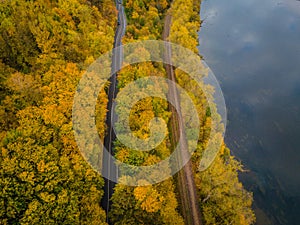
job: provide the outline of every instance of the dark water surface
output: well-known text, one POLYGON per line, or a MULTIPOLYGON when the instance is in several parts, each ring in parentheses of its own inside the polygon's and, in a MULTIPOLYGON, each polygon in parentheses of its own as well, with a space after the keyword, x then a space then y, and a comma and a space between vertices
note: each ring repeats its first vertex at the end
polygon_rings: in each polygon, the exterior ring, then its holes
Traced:
POLYGON ((208 65, 212 70, 220 82, 226 101, 228 112, 228 123, 225 141, 237 158, 241 160, 249 172, 241 174, 241 178, 247 189, 254 192, 255 208, 257 219, 257 224, 262 225, 273 224, 300 225, 300 1, 292 0, 204 0, 201 6, 201 17, 204 21, 200 33, 200 51, 208 65))

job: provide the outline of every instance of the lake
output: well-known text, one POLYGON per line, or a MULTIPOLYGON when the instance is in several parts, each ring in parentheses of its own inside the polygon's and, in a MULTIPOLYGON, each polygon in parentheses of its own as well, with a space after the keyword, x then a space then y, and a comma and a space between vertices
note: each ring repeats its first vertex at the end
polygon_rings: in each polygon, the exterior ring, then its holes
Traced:
POLYGON ((244 168, 247 172, 242 173, 240 177, 246 188, 254 193, 254 207, 259 225, 275 224, 300 225, 300 1, 294 0, 253 0, 249 1, 237 0, 204 0, 201 4, 201 19, 204 20, 199 34, 199 48, 201 54, 219 81, 224 94, 228 112, 228 121, 225 142, 231 149, 233 154, 244 164, 244 168))

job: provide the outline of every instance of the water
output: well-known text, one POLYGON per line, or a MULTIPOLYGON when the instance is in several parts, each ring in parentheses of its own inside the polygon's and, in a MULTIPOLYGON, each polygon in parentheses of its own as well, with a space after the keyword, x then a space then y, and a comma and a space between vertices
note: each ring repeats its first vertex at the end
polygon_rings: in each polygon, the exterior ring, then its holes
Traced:
POLYGON ((254 206, 257 217, 257 224, 265 225, 269 224, 300 225, 300 219, 300 1, 294 0, 225 0, 204 0, 201 5, 201 17, 204 21, 200 33, 200 51, 220 82, 225 98, 228 111, 228 124, 225 140, 235 156, 242 161, 248 171, 242 174, 241 178, 247 189, 254 192, 254 206))

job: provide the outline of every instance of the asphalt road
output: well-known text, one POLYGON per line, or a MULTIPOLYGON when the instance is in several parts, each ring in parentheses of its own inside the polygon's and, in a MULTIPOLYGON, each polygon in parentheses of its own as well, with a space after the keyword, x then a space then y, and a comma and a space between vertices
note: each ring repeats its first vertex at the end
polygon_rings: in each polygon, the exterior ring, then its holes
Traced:
MULTIPOLYGON (((114 142, 116 138, 116 135, 113 129, 113 125, 116 120, 115 110, 113 106, 113 101, 116 97, 118 92, 117 85, 117 72, 111 76, 109 80, 110 84, 108 88, 108 99, 107 110, 108 110, 106 118, 107 131, 106 135, 104 139, 104 146, 109 152, 103 151, 103 163, 102 174, 108 174, 108 177, 112 177, 114 181, 118 179, 118 170, 116 166, 111 157, 111 155, 114 155, 113 150, 114 146, 114 142)), ((113 71, 117 71, 121 66, 123 57, 122 46, 122 37, 124 36, 126 28, 126 18, 124 8, 122 4, 122 0, 116 0, 116 5, 118 12, 118 23, 115 35, 114 42, 114 47, 111 66, 113 71)), ((102 199, 101 206, 105 209, 107 217, 107 223, 111 224, 108 213, 110 209, 111 205, 110 199, 112 195, 115 183, 110 180, 105 178, 104 195, 102 199)))

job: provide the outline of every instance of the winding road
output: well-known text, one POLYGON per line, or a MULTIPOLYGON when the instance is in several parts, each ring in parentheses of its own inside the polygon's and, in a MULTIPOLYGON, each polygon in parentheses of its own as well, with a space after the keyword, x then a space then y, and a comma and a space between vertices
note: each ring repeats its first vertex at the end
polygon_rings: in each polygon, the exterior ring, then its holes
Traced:
MULTIPOLYGON (((107 132, 104 138, 104 147, 108 150, 103 152, 102 173, 107 175, 114 179, 104 179, 105 183, 104 188, 104 195, 101 202, 102 207, 105 209, 107 217, 107 223, 111 224, 109 217, 109 212, 111 205, 110 199, 112 195, 115 184, 112 180, 118 180, 118 170, 111 156, 114 155, 113 149, 114 147, 114 142, 116 139, 116 135, 114 131, 113 126, 116 120, 115 111, 114 107, 113 102, 116 97, 118 92, 117 85, 117 73, 114 73, 109 80, 110 84, 108 88, 108 99, 107 110, 108 110, 106 118, 107 132)), ((125 33, 127 23, 126 22, 126 18, 124 8, 122 4, 122 0, 116 0, 116 7, 118 11, 118 22, 116 31, 114 39, 114 47, 111 67, 113 71, 118 71, 121 67, 123 59, 122 44, 122 38, 125 33)))

